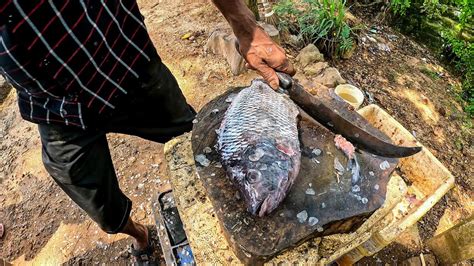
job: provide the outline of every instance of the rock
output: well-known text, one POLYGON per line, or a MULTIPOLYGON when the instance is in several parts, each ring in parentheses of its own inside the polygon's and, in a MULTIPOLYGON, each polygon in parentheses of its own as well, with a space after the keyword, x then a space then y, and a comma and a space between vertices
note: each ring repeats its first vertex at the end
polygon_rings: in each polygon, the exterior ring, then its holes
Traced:
POLYGON ((246 71, 245 62, 244 58, 240 54, 237 49, 237 41, 236 37, 232 34, 227 33, 218 31, 214 31, 209 38, 204 48, 205 53, 211 53, 217 55, 221 55, 225 57, 230 66, 231 71, 234 75, 238 75, 246 71))
POLYGON ((286 39, 287 42, 294 47, 298 47, 302 46, 302 39, 295 35, 288 35, 288 37, 286 39))
POLYGON ((304 87, 306 91, 313 95, 317 95, 317 91, 320 90, 328 90, 330 89, 326 86, 322 84, 316 82, 312 82, 311 85, 312 86, 306 86, 304 87))
POLYGON ((382 51, 387 52, 391 52, 391 50, 387 44, 381 43, 377 43, 377 48, 382 51))
POLYGON ((304 67, 305 67, 312 63, 319 62, 324 60, 324 56, 320 52, 317 47, 313 44, 309 44, 309 45, 302 49, 296 58, 297 61, 304 67))
POLYGON ((327 87, 333 88, 340 84, 345 84, 346 82, 341 76, 339 72, 336 68, 331 67, 326 69, 325 69, 322 74, 321 74, 315 78, 315 82, 319 83, 327 87))
POLYGON ((322 71, 328 67, 328 63, 326 62, 319 62, 317 63, 308 65, 308 66, 303 69, 304 73, 309 76, 314 76, 319 75, 322 71))

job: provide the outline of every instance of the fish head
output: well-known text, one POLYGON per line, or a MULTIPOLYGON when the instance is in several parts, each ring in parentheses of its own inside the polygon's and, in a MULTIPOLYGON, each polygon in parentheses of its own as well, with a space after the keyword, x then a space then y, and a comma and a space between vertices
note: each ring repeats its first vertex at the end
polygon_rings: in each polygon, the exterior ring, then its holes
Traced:
POLYGON ((296 176, 299 168, 299 158, 295 158, 296 153, 291 150, 290 146, 275 143, 274 141, 262 141, 249 146, 243 155, 244 167, 242 173, 243 174, 241 182, 243 186, 241 190, 246 201, 250 212, 254 215, 263 216, 271 212, 278 207, 282 200, 284 199, 296 176))

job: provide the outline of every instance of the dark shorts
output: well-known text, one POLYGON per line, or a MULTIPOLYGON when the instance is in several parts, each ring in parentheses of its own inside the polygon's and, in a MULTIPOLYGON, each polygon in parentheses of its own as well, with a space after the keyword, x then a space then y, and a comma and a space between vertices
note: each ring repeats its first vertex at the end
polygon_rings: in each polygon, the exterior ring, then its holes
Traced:
POLYGON ((163 143, 174 137, 191 130, 195 112, 186 102, 175 79, 166 66, 158 58, 150 63, 145 80, 142 80, 143 87, 130 90, 125 101, 111 114, 97 118, 93 126, 86 130, 65 126, 40 124, 39 128, 42 144, 42 157, 46 169, 60 187, 107 233, 117 233, 121 231, 129 218, 132 202, 120 190, 107 142, 106 134, 111 132, 135 135, 150 140, 163 143))

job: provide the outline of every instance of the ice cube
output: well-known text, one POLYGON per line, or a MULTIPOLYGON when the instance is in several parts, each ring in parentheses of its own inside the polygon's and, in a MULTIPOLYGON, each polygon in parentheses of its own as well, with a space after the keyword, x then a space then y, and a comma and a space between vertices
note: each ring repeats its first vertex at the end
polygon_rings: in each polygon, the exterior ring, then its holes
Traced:
POLYGON ((343 174, 345 170, 344 166, 341 163, 338 158, 339 157, 335 157, 334 160, 334 168, 341 174, 343 174))
POLYGON ((312 152, 315 156, 317 156, 321 155, 322 151, 320 149, 316 148, 317 149, 313 149, 312 152))
POLYGON ((352 191, 355 192, 360 192, 361 189, 360 188, 358 185, 354 185, 352 188, 352 191))
POLYGON ((203 150, 204 153, 208 154, 212 152, 212 149, 209 147, 205 147, 203 150))
POLYGON ((249 160, 254 162, 259 160, 264 156, 265 152, 261 148, 257 148, 255 151, 255 153, 251 155, 248 156, 249 160))
POLYGON ((237 94, 233 93, 231 94, 226 98, 225 102, 230 103, 232 102, 236 95, 237 94))
POLYGON ((306 189, 305 194, 310 195, 315 195, 316 194, 313 188, 309 187, 311 188, 307 188, 307 191, 306 189))
POLYGON ((314 217, 309 217, 308 222, 309 225, 312 226, 316 225, 319 221, 318 218, 314 217))
POLYGON ((208 159, 207 158, 204 154, 200 154, 195 157, 196 162, 197 162, 201 165, 205 167, 208 167, 210 164, 210 160, 208 159))
POLYGON ((306 221, 308 217, 308 212, 307 214, 306 210, 304 210, 300 212, 296 215, 299 222, 302 223, 306 222, 306 221))
POLYGON ((386 161, 382 161, 384 162, 380 163, 380 169, 385 170, 389 168, 390 168, 390 164, 386 161))

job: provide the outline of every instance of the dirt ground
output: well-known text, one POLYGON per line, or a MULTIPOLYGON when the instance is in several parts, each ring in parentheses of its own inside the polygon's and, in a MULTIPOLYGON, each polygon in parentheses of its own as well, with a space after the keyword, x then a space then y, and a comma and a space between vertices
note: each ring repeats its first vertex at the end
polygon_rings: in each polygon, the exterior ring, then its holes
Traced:
MULTIPOLYGON (((422 242, 408 248, 398 243, 390 246, 374 258, 367 258, 367 263, 401 261, 413 255, 428 251, 423 242, 433 235, 441 217, 450 209, 451 220, 456 221, 466 217, 471 212, 464 207, 464 200, 473 199, 474 169, 471 165, 474 156, 472 126, 472 121, 466 118, 456 98, 455 87, 459 82, 446 71, 432 55, 424 48, 388 28, 379 27, 376 34, 371 34, 368 40, 366 30, 360 36, 361 40, 352 58, 348 60, 329 62, 339 69, 343 77, 369 94, 371 101, 385 109, 407 128, 443 162, 456 178, 456 188, 440 201, 417 226, 422 242), (390 53, 379 49, 378 43, 385 43, 390 49, 390 53)), ((0 90, 0 222, 6 226, 6 234, 0 241, 0 257, 19 264, 44 263, 58 264, 107 263, 126 264, 129 260, 126 250, 132 240, 122 235, 108 235, 102 232, 55 184, 43 168, 41 161, 41 147, 36 126, 20 119, 14 92, 4 85, 0 90)), ((199 110, 204 104, 230 87, 249 84, 256 74, 250 72, 237 77, 233 76, 223 58, 204 54, 203 47, 208 36, 216 29, 227 28, 227 24, 214 7, 206 1, 138 0, 140 6, 153 41, 161 57, 175 75, 186 97, 192 106, 199 110), (180 37, 189 32, 194 36, 191 41, 180 37)), ((150 225, 154 223, 150 205, 157 193, 169 189, 163 158, 163 145, 131 136, 111 134, 107 137, 122 190, 134 201, 132 216, 138 221, 150 225)), ((293 56, 297 55, 292 51, 288 51, 293 56)))

